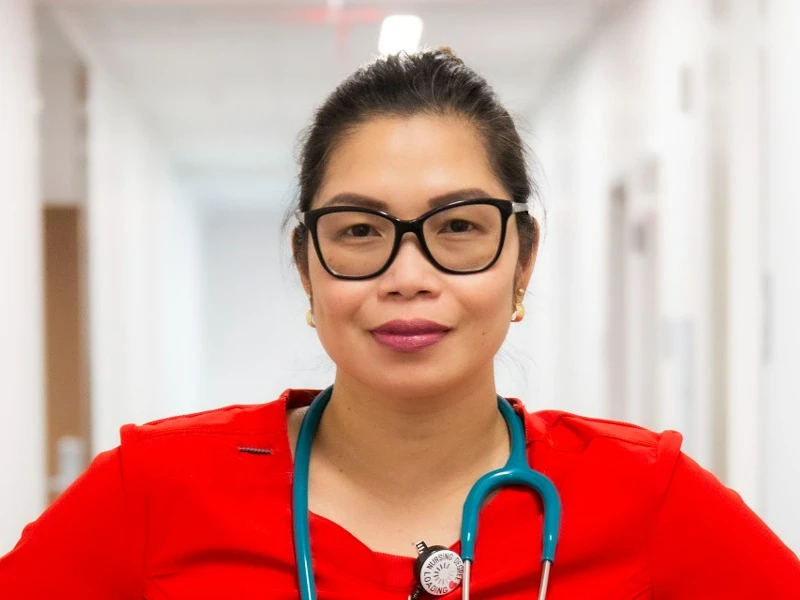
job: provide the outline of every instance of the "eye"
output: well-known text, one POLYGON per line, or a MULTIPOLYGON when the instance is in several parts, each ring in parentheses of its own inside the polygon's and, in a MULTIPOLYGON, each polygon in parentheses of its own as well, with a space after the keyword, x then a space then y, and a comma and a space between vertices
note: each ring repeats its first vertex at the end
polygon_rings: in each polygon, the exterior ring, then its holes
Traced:
POLYGON ((356 224, 347 227, 344 231, 344 236, 360 238, 367 237, 373 235, 379 235, 379 232, 375 228, 368 224, 364 223, 356 224))
POLYGON ((474 224, 469 221, 462 219, 452 219, 444 223, 441 231, 445 233, 465 233, 471 231, 475 228, 474 224))

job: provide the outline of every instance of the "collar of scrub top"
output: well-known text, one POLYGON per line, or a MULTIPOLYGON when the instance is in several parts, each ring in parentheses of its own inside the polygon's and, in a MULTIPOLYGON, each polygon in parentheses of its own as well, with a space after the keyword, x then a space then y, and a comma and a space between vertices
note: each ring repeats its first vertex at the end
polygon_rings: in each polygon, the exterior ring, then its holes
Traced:
MULTIPOLYGON (((539 600, 545 599, 549 581, 550 567, 553 563, 560 530, 561 502, 554 484, 545 476, 530 468, 527 460, 524 427, 521 419, 507 400, 498 395, 498 407, 510 431, 511 451, 507 463, 501 468, 487 473, 477 480, 468 495, 463 508, 461 531, 462 559, 464 563, 464 573, 462 583, 462 599, 469 600, 471 563, 473 564, 479 513, 490 493, 503 487, 515 485, 529 487, 538 493, 542 500, 544 515, 543 519, 542 574, 539 589, 539 600)), ((294 539, 300 595, 302 600, 317 600, 312 561, 308 505, 308 483, 311 447, 321 416, 331 397, 333 389, 332 385, 318 394, 311 403, 304 417, 298 437, 295 454, 292 499, 294 539)))

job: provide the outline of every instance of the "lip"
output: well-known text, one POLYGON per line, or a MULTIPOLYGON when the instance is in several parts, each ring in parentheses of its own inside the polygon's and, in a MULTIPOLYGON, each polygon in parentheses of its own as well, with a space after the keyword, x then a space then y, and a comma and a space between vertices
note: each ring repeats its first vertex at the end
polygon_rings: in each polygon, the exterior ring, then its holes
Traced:
POLYGON ((435 345, 451 330, 448 326, 432 321, 423 319, 401 320, 397 319, 387 322, 370 331, 378 343, 398 352, 415 352, 435 345))

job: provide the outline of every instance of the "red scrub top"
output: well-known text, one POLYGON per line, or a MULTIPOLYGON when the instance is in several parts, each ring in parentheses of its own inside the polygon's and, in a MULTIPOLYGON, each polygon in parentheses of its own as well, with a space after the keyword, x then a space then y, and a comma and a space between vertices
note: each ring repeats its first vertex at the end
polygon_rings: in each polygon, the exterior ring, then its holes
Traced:
MULTIPOLYGON (((85 474, 36 521, 25 529, 17 546, 0 561, 0 600, 102 599, 169 600, 183 599, 296 600, 298 596, 290 514, 292 466, 286 423, 286 409, 308 404, 316 392, 290 389, 274 402, 257 406, 237 406, 121 429, 121 446, 98 456, 85 474), (241 448, 259 449, 264 452, 242 452, 241 448)), ((551 577, 548 600, 617 600, 800 599, 800 561, 733 492, 679 451, 682 437, 675 432, 655 433, 628 424, 585 418, 554 410, 529 414, 514 400, 515 409, 525 416, 528 456, 532 466, 552 479, 563 501, 562 532, 551 577)), ((473 599, 535 599, 540 575, 541 513, 537 498, 527 490, 509 489, 498 494, 481 513, 473 574, 473 599)), ((373 552, 336 523, 311 514, 310 527, 319 600, 405 600, 413 587, 412 559, 373 552)), ((460 598, 460 589, 445 598, 460 598)))

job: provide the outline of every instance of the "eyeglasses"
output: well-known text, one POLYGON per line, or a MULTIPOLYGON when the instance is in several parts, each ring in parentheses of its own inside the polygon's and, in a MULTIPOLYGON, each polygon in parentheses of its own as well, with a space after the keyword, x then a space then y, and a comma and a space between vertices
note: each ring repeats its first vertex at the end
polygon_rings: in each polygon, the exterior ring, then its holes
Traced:
POLYGON ((503 248, 509 218, 513 213, 527 212, 529 206, 525 203, 488 198, 457 201, 432 210, 413 220, 403 220, 384 212, 367 208, 347 206, 325 207, 295 214, 296 218, 310 231, 317 255, 324 269, 336 278, 348 280, 362 280, 378 276, 387 270, 398 253, 402 237, 408 232, 416 235, 423 253, 436 268, 448 274, 472 274, 487 270, 496 262, 503 248))

